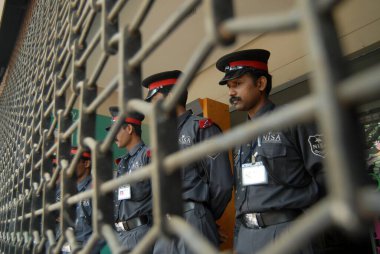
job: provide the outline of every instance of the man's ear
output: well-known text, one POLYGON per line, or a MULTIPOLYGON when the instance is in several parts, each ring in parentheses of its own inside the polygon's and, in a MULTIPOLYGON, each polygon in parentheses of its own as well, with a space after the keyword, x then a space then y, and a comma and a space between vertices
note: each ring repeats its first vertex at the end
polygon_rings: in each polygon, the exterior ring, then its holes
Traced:
POLYGON ((132 134, 134 130, 132 125, 130 124, 128 124, 127 127, 127 131, 130 136, 132 134))
POLYGON ((259 89, 261 92, 265 92, 267 84, 267 78, 264 76, 260 76, 257 80, 257 85, 259 89))

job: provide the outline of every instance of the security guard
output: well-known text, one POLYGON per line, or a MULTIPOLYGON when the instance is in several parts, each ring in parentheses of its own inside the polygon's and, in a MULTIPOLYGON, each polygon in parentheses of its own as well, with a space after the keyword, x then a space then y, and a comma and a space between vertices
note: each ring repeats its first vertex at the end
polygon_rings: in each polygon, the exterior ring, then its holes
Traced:
MULTIPOLYGON (((238 253, 255 253, 274 240, 283 232, 287 230, 290 223, 318 200, 324 192, 322 161, 324 156, 323 149, 322 135, 318 133, 314 125, 299 125, 281 130, 271 130, 239 147, 234 160, 236 197, 235 202, 236 213, 235 248, 238 253)), ((217 69, 226 74, 218 84, 227 86, 229 90, 230 102, 238 111, 248 111, 248 120, 253 121, 275 109, 275 105, 267 98, 271 89, 271 76, 268 72, 268 60, 271 52, 260 49, 254 49, 232 53, 220 58, 216 64, 217 69)), ((313 253, 310 243, 300 253, 313 253)))
MULTIPOLYGON (((75 230, 74 230, 77 242, 81 245, 87 242, 92 233, 92 207, 90 198, 79 202, 76 207, 76 211, 75 230)), ((77 188, 78 192, 83 192, 87 190, 91 189, 91 184, 92 180, 91 173, 91 152, 83 152, 81 158, 78 163, 75 173, 77 178, 77 188)), ((73 156, 77 153, 77 148, 70 149, 73 156)))
MULTIPOLYGON (((127 251, 131 251, 145 235, 151 227, 152 223, 152 207, 151 184, 150 180, 144 180, 139 182, 122 186, 115 191, 115 226, 120 241, 127 251)), ((118 166, 117 173, 117 177, 124 174, 128 174, 150 163, 150 151, 141 139, 141 124, 145 116, 138 113, 131 113, 125 118, 125 122, 121 127, 115 139, 118 148, 126 148, 128 152, 117 161, 118 166)), ((117 107, 112 107, 109 109, 112 116, 112 120, 116 122, 119 111, 117 107)))
MULTIPOLYGON (((215 246, 219 246, 219 239, 217 227, 215 221, 220 218, 231 198, 232 192, 232 177, 228 153, 226 152, 206 156, 207 158, 187 166, 183 168, 182 194, 184 202, 184 219, 210 240, 215 246)), ((176 107, 178 126, 177 125, 179 149, 185 149, 195 144, 221 133, 219 127, 213 123, 210 119, 194 116, 191 111, 186 111, 187 91, 176 107)), ((146 100, 154 102, 167 96, 181 74, 179 70, 157 73, 145 79, 141 84, 149 90, 146 100)), ((154 248, 154 253, 192 253, 180 238, 178 241, 169 241, 165 239, 159 239, 154 248)))
MULTIPOLYGON (((92 205, 90 199, 86 199, 79 202, 76 206, 76 215, 74 228, 74 232, 78 245, 81 246, 85 245, 92 233, 92 205)), ((91 189, 92 178, 91 175, 91 153, 88 151, 86 151, 81 154, 81 158, 78 162, 75 172, 76 176, 77 188, 78 193, 91 189)), ((95 254, 100 253, 100 251, 105 244, 104 240, 100 240, 95 246, 90 253, 95 254)), ((72 250, 69 244, 67 243, 63 245, 62 252, 64 253, 70 253, 72 250)), ((78 149, 74 146, 71 151, 71 156, 76 156, 78 149)), ((60 190, 57 193, 57 202, 60 198, 60 190)))

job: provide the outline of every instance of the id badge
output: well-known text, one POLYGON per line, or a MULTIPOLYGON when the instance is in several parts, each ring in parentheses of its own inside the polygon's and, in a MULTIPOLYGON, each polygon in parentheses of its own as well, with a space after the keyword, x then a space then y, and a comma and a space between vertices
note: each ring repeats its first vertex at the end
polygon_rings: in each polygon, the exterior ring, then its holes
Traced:
POLYGON ((61 251, 63 252, 70 253, 71 252, 71 248, 69 244, 70 243, 65 243, 62 247, 61 251))
POLYGON ((123 200, 130 199, 131 197, 131 190, 130 185, 125 185, 120 187, 119 186, 118 193, 118 200, 123 200))
POLYGON ((262 162, 258 162, 254 163, 247 163, 242 165, 242 185, 245 186, 252 185, 267 184, 268 182, 268 176, 267 171, 265 167, 262 162))

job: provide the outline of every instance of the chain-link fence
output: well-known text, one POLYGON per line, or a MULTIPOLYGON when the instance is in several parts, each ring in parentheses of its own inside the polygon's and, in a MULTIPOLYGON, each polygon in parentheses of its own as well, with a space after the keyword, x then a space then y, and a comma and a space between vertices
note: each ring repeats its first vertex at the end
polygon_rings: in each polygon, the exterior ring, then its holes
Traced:
POLYGON ((298 0, 291 11, 270 14, 260 17, 233 17, 233 0, 185 0, 143 44, 139 28, 153 6, 154 0, 143 0, 138 11, 126 27, 120 27, 117 20, 127 0, 35 0, 30 2, 23 29, 4 80, 0 103, 0 141, 0 249, 2 253, 41 253, 48 244, 54 253, 58 253, 66 240, 76 249, 75 237, 67 222, 75 217, 74 204, 91 197, 93 208, 92 225, 94 233, 81 251, 86 254, 99 239, 105 239, 114 254, 122 251, 113 230, 113 206, 100 205, 112 201, 112 192, 120 186, 145 179, 152 178, 154 214, 154 225, 142 242, 134 249, 133 253, 143 253, 162 234, 181 236, 195 253, 217 253, 218 251, 184 221, 180 215, 181 207, 180 190, 164 184, 170 181, 180 181, 179 168, 200 159, 207 154, 225 151, 271 129, 316 119, 325 138, 325 162, 328 196, 318 203, 296 221, 290 231, 261 253, 289 253, 297 249, 300 244, 322 232, 330 225, 335 224, 352 233, 380 212, 380 195, 373 190, 365 187, 357 179, 366 172, 360 144, 364 141, 357 134, 357 118, 354 113, 355 105, 380 97, 380 65, 351 77, 345 70, 345 61, 342 57, 332 13, 338 0, 298 0), (180 97, 190 85, 199 68, 215 47, 233 44, 237 34, 259 32, 273 32, 303 28, 312 61, 311 94, 281 108, 257 121, 241 125, 224 134, 178 152, 176 144, 167 142, 167 133, 175 133, 175 119, 172 113, 180 97), (204 18, 207 34, 202 40, 184 69, 184 74, 174 89, 172 96, 157 104, 148 104, 141 99, 141 65, 184 20, 201 4, 206 5, 204 18), (150 137, 153 154, 152 163, 133 173, 112 180, 113 164, 111 146, 126 114, 133 109, 149 116, 151 120, 150 137), (93 189, 76 194, 74 171, 81 152, 72 159, 70 155, 71 137, 77 131, 77 141, 80 152, 88 148, 92 151, 93 189), (114 91, 118 93, 119 118, 102 142, 95 139, 96 111, 114 91), (118 74, 98 93, 97 82, 111 54, 118 58, 118 74), (97 46, 102 50, 92 71, 88 72, 87 63, 97 46), (60 212, 60 228, 63 233, 57 241, 55 235, 56 211, 60 212), (55 200, 56 180, 61 177, 61 202, 55 200), (74 122, 70 113, 77 102, 80 117, 74 122), (56 171, 52 172, 52 161, 55 153, 58 162, 56 171), (98 14, 100 18, 100 24, 93 22, 98 14), (95 31, 90 38, 89 30, 95 31))

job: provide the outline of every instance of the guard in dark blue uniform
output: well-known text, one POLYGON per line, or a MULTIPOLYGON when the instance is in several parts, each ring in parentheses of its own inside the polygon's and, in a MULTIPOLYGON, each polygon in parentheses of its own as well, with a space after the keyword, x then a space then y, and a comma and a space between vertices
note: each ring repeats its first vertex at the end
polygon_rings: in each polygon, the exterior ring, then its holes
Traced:
MULTIPOLYGON (((74 232, 78 246, 84 246, 92 234, 92 205, 90 199, 86 199, 79 202, 76 206, 76 216, 75 221, 74 232)), ((91 175, 91 154, 88 150, 82 153, 82 154, 75 171, 77 182, 77 189, 78 193, 91 189, 92 178, 91 175)), ((105 244, 104 240, 100 240, 93 248, 90 253, 95 254, 99 253, 105 244)), ((72 250, 69 244, 65 243, 62 249, 62 253, 70 253, 72 250)), ((77 148, 73 147, 71 150, 71 155, 74 156, 77 154, 77 148)), ((58 188, 56 200, 59 201, 60 199, 60 192, 58 188)))
MULTIPOLYGON (((146 234, 151 227, 152 223, 152 203, 151 184, 150 180, 144 180, 139 182, 122 186, 115 191, 115 227, 121 244, 130 252, 146 234)), ((124 174, 128 174, 150 163, 150 151, 141 139, 141 124, 145 116, 138 113, 130 113, 126 118, 124 123, 116 136, 115 141, 118 147, 127 149, 127 153, 117 160, 118 167, 117 172, 117 177, 124 174)), ((114 121, 118 118, 118 107, 111 107, 110 112, 114 121)))
MULTIPOLYGON (((77 242, 81 245, 83 245, 87 242, 90 237, 92 233, 92 207, 90 198, 79 202, 76 207, 75 234, 77 242)), ((83 192, 87 190, 91 189, 92 178, 91 175, 91 152, 83 152, 81 159, 78 163, 76 172, 77 178, 77 188, 78 192, 83 192)), ((99 244, 91 253, 99 253, 101 248, 103 244, 99 244)), ((74 147, 71 151, 71 154, 74 155, 78 152, 74 147)))
MULTIPOLYGON (((220 218, 231 198, 232 192, 232 177, 228 153, 211 154, 207 158, 187 166, 182 169, 183 176, 182 187, 183 185, 184 216, 185 220, 194 227, 202 234, 213 244, 217 247, 219 244, 219 239, 217 227, 215 221, 220 218)), ((221 133, 220 128, 209 119, 204 118, 193 115, 191 111, 186 111, 187 92, 181 99, 176 108, 178 123, 177 129, 178 133, 178 141, 180 149, 185 149, 195 144, 221 133)), ((141 84, 149 90, 146 100, 154 102, 167 96, 179 77, 181 73, 180 71, 171 71, 156 74, 145 79, 141 84)), ((165 239, 159 239, 154 248, 154 253, 192 253, 182 240, 173 241, 169 241, 165 239)))
MULTIPOLYGON (((234 164, 235 188, 236 192, 235 203, 236 213, 235 248, 238 253, 256 253, 269 243, 274 241, 281 233, 286 231, 291 222, 317 201, 324 194, 324 182, 322 161, 324 156, 323 149, 323 136, 319 133, 314 125, 299 125, 279 130, 272 130, 248 142, 237 148, 234 164)), ((226 73, 219 85, 227 85, 229 90, 230 102, 237 110, 247 111, 249 121, 254 121, 261 116, 274 110, 275 106, 268 98, 271 87, 271 76, 268 72, 267 64, 270 52, 259 49, 242 51, 229 54, 218 60, 216 64, 217 69, 226 73)), ((310 243, 299 253, 313 253, 310 243)))

